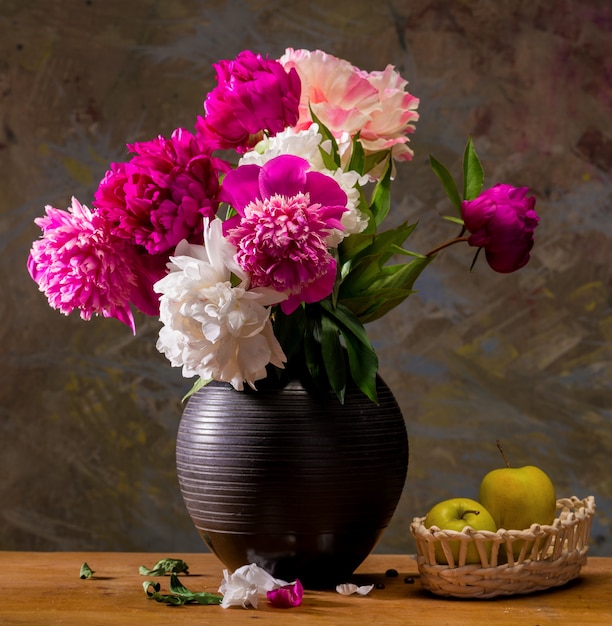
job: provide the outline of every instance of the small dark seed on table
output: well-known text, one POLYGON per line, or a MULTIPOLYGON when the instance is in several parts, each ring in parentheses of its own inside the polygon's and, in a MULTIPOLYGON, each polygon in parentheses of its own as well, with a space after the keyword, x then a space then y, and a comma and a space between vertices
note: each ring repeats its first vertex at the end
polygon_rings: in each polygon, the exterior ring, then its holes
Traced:
POLYGON ((404 579, 404 583, 407 584, 413 584, 414 582, 414 578, 412 577, 405 577, 404 579))
POLYGON ((398 571, 394 569, 388 569, 385 574, 386 577, 397 577, 398 575, 398 571))
POLYGON ((376 583, 375 588, 378 589, 385 589, 385 585, 382 583, 376 583))

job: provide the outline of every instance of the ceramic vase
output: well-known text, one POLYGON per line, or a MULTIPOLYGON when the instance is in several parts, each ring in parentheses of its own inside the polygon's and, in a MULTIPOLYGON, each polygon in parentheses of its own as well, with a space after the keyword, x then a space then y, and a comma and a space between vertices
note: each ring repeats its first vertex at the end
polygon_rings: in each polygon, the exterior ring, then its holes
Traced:
POLYGON ((291 582, 297 578, 308 588, 325 588, 347 580, 374 547, 390 521, 402 492, 408 467, 408 439, 403 416, 390 389, 379 376, 377 382, 378 404, 374 403, 355 387, 348 388, 343 404, 333 394, 315 395, 295 379, 280 387, 272 386, 254 390, 236 391, 228 384, 212 382, 191 396, 184 410, 178 432, 176 453, 179 484, 189 514, 204 542, 230 571, 253 562, 277 577, 291 582))

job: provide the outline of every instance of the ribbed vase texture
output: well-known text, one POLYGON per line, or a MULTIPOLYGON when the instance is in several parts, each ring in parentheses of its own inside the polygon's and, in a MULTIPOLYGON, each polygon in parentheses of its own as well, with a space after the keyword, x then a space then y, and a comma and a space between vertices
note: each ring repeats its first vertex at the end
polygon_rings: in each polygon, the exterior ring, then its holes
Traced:
POLYGON ((374 404, 355 388, 349 391, 343 405, 331 393, 323 401, 310 395, 299 382, 293 381, 281 389, 237 392, 228 385, 212 383, 192 396, 184 410, 177 438, 177 468, 181 491, 188 511, 203 540, 231 571, 248 563, 255 563, 279 578, 291 581, 298 578, 307 586, 318 588, 345 581, 372 550, 393 515, 404 485, 408 463, 408 441, 403 416, 389 388, 379 379, 379 405, 374 404))

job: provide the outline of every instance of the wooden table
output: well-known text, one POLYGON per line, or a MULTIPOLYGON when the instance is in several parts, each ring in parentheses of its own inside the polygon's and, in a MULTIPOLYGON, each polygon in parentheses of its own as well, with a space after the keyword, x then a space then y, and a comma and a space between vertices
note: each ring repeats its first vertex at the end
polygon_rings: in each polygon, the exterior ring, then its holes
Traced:
MULTIPOLYGON (((437 598, 421 589, 415 560, 407 556, 371 555, 353 578, 358 584, 381 583, 385 588, 376 588, 367 596, 343 596, 333 591, 307 591, 300 607, 289 609, 274 609, 262 598, 258 610, 198 605, 168 606, 146 598, 142 585, 147 578, 137 573, 140 565, 151 567, 157 560, 169 556, 186 560, 191 575, 180 578, 184 585, 193 591, 216 591, 222 579, 223 565, 211 554, 103 553, 62 552, 58 553, 0 552, 0 625, 51 626, 57 624, 69 626, 119 626, 126 625, 149 626, 229 624, 304 625, 332 624, 336 626, 351 626, 355 624, 441 626, 448 624, 452 626, 486 624, 521 626, 612 624, 612 558, 590 558, 579 578, 565 587, 532 595, 488 600, 460 600, 437 598), (86 561, 95 572, 94 578, 84 580, 79 578, 80 566, 86 561), (384 574, 389 569, 396 569, 399 577, 391 578, 384 574), (405 578, 413 578, 412 584, 405 582, 405 578)), ((168 591, 169 577, 159 578, 163 591, 168 591)))

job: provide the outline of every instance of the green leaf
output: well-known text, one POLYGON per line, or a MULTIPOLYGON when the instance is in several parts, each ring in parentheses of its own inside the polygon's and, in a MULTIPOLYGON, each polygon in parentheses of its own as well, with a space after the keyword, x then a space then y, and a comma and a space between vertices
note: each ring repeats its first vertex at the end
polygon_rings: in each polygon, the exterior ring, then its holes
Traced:
POLYGON ((88 579, 93 577, 94 572, 89 566, 86 562, 83 562, 80 569, 80 578, 83 579, 88 579))
POLYGON ((363 393, 373 402, 378 404, 376 381, 376 376, 378 369, 378 358, 371 344, 365 344, 347 329, 342 332, 347 350, 351 375, 354 381, 363 393))
POLYGON ((304 307, 300 306, 290 315, 285 315, 279 307, 275 307, 273 314, 274 333, 282 348, 289 362, 295 357, 302 348, 302 338, 305 334, 306 318, 304 307))
POLYGON ((370 246, 374 240, 375 235, 372 233, 357 233, 345 238, 340 244, 338 248, 339 256, 339 261, 342 267, 341 272, 344 277, 350 271, 355 259, 359 257, 370 246))
POLYGON ((339 304, 334 309, 328 299, 320 301, 321 306, 336 322, 340 331, 348 330, 365 345, 370 346, 370 342, 362 323, 345 307, 339 304))
POLYGON ((444 220, 446 220, 464 227, 464 220, 461 218, 453 216, 442 216, 444 220))
POLYGON ((189 574, 188 565, 181 559, 166 558, 160 560, 150 569, 144 566, 139 566, 139 573, 144 576, 163 576, 169 573, 182 573, 189 574))
POLYGON ((319 131, 323 138, 323 140, 329 140, 331 144, 332 149, 331 153, 327 153, 320 148, 320 152, 325 163, 325 167, 329 169, 334 170, 341 166, 341 161, 337 141, 329 129, 321 122, 312 109, 313 108, 309 106, 311 118, 319 127, 319 131))
POLYGON ((430 164, 434 172, 440 180, 444 189, 452 203, 459 213, 461 208, 461 198, 455 181, 446 167, 431 155, 430 156, 430 164))
POLYGON ((373 283, 387 271, 385 265, 394 254, 412 254, 405 250, 401 246, 414 230, 416 225, 409 225, 404 223, 393 229, 388 230, 374 236, 370 236, 368 240, 363 240, 364 245, 352 252, 353 257, 350 261, 350 270, 346 272, 339 289, 339 298, 354 297, 365 291, 370 291, 373 283))
POLYGON ((374 224, 369 224, 368 229, 378 227, 387 216, 390 209, 390 190, 392 166, 392 160, 389 156, 384 171, 377 183, 374 190, 371 203, 369 208, 374 218, 374 224))
POLYGON ((329 390, 329 382, 327 378, 323 362, 321 343, 322 332, 321 311, 319 307, 315 306, 308 306, 306 309, 306 326, 303 338, 303 343, 304 355, 307 369, 313 382, 320 392, 329 390))
POLYGON ((352 235, 342 242, 340 250, 341 262, 346 266, 349 261, 348 270, 343 278, 347 280, 349 276, 361 266, 361 270, 371 264, 378 270, 397 252, 406 253, 401 247, 417 226, 416 224, 410 225, 403 223, 396 227, 375 235, 371 234, 360 234, 352 235), (346 248, 342 245, 348 239, 350 243, 346 248))
POLYGON ((320 302, 321 306, 335 322, 344 339, 347 350, 351 375, 352 379, 365 395, 373 401, 377 403, 376 380, 376 375, 378 368, 378 359, 375 351, 360 320, 346 307, 340 304, 333 308, 330 301, 327 299, 320 302))
POLYGON ((220 203, 217 213, 219 216, 223 215, 223 211, 225 211, 225 216, 224 221, 238 214, 235 208, 230 205, 226 203, 220 203))
POLYGON ((177 606, 185 604, 184 599, 179 596, 168 594, 164 594, 158 593, 161 587, 159 583, 152 581, 145 581, 143 584, 143 588, 148 599, 151 599, 161 603, 177 606))
POLYGON ((323 315, 321 319, 321 326, 322 334, 321 351, 323 359, 323 363, 332 389, 336 394, 341 403, 344 403, 346 387, 346 366, 344 352, 340 340, 340 331, 334 319, 327 315, 323 315))
POLYGON ((208 592, 193 592, 186 588, 180 581, 177 575, 173 574, 172 573, 169 586, 171 592, 183 598, 188 602, 195 602, 208 605, 215 604, 220 604, 222 597, 220 594, 208 592))
POLYGON ((359 140, 359 132, 352 138, 352 143, 351 158, 347 169, 363 174, 366 160, 365 158, 365 154, 362 143, 359 140))
POLYGON ((213 379, 207 379, 205 380, 200 377, 198 378, 192 387, 185 395, 182 399, 183 403, 187 401, 192 394, 196 393, 200 389, 210 383, 213 379))
POLYGON ((343 299, 342 304, 352 311, 355 316, 365 325, 382 317, 391 310, 400 304, 415 291, 411 290, 383 290, 379 293, 375 294, 370 294, 343 299))
POLYGON ((221 605, 222 597, 219 593, 203 592, 193 592, 186 588, 179 580, 177 574, 171 574, 169 587, 171 594, 163 594, 159 592, 161 587, 158 582, 150 581, 143 582, 143 588, 148 599, 154 600, 158 602, 176 606, 192 603, 204 605, 221 605))
POLYGON ((364 324, 375 321, 403 302, 413 292, 413 286, 417 279, 433 258, 420 255, 414 258, 408 263, 392 265, 381 268, 376 274, 370 273, 368 266, 360 277, 362 281, 354 283, 351 290, 341 292, 339 302, 350 310, 364 324))
POLYGON ((464 154, 463 164, 464 186, 464 200, 472 200, 480 194, 484 183, 484 172, 480 161, 477 155, 471 137, 467 143, 464 154))
POLYGON ((332 171, 337 170, 340 165, 339 161, 339 157, 335 158, 332 154, 327 153, 320 145, 319 148, 319 152, 323 161, 324 167, 332 171))
POLYGON ((365 158, 365 162, 364 166, 363 173, 367 173, 374 169, 381 162, 390 155, 390 150, 384 150, 368 154, 365 158))

